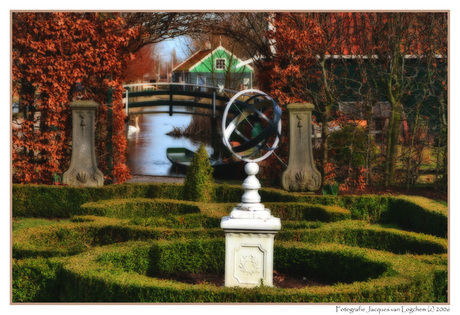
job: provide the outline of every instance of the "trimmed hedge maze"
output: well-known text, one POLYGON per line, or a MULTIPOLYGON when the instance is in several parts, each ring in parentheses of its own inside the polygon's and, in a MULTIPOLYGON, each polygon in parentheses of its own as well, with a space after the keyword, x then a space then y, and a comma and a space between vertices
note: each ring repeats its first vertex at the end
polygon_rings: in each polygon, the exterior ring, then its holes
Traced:
POLYGON ((207 204, 180 200, 182 185, 136 184, 124 184, 97 188, 80 188, 25 185, 13 185, 13 302, 162 302, 166 303, 221 302, 287 303, 298 302, 342 303, 347 302, 398 302, 447 303, 447 207, 428 199, 419 197, 365 196, 318 196, 295 194, 272 189, 262 189, 260 193, 265 206, 282 219, 282 228, 275 238, 274 268, 278 277, 289 277, 293 279, 315 279, 314 283, 298 287, 260 287, 252 289, 229 288, 204 280, 194 284, 182 280, 185 275, 224 275, 225 239, 219 222, 241 200, 242 188, 223 185, 217 185, 214 202, 207 204))

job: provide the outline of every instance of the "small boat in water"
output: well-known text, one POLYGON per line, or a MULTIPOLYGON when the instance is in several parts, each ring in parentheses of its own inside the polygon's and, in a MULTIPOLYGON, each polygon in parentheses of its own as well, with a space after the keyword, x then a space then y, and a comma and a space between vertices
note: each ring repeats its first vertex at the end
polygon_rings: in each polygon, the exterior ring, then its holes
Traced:
MULTIPOLYGON (((211 158, 209 158, 210 164, 214 168, 213 177, 235 179, 239 178, 242 171, 244 167, 243 163, 239 161, 230 161, 228 162, 211 158)), ((168 148, 166 153, 168 160, 172 163, 175 168, 176 172, 186 173, 187 169, 190 165, 195 152, 192 151, 185 148, 179 147, 181 148, 168 148)))

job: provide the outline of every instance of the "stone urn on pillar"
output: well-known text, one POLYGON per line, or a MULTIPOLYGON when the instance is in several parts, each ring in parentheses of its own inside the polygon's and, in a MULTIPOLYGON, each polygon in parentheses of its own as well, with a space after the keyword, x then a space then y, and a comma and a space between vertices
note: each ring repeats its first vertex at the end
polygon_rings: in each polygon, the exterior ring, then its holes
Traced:
POLYGON ((63 183, 72 186, 102 187, 104 183, 104 174, 97 168, 95 150, 95 121, 96 111, 98 104, 91 100, 77 100, 70 104, 72 112, 72 150, 71 163, 69 168, 63 175, 63 183))
POLYGON ((281 228, 281 219, 272 216, 269 209, 265 208, 261 201, 261 197, 258 192, 261 187, 260 183, 256 176, 260 170, 257 162, 264 160, 271 154, 277 146, 281 130, 281 109, 269 96, 260 91, 251 89, 239 92, 229 101, 224 112, 222 120, 223 141, 225 146, 232 152, 235 157, 246 162, 245 171, 248 176, 243 183, 244 193, 239 204, 231 211, 230 215, 222 218, 221 225, 226 237, 225 276, 225 287, 243 287, 248 288, 260 286, 273 286, 273 271, 274 237, 281 228), (263 112, 269 112, 271 108, 273 117, 269 119, 263 112), (262 119, 264 127, 255 125, 262 119), (243 100, 235 102, 241 95, 243 100))
POLYGON ((288 191, 301 192, 309 192, 313 193, 321 188, 321 174, 316 168, 314 164, 312 145, 312 126, 311 122, 314 105, 309 103, 296 103, 287 105, 289 116, 289 159, 287 169, 283 172, 281 180, 283 188, 288 191))

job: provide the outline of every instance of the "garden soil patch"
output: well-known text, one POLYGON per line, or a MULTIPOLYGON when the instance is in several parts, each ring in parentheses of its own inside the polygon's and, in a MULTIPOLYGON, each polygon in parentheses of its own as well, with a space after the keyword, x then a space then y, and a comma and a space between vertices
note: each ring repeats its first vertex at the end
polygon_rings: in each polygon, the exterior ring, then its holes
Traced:
MULTIPOLYGON (((275 287, 280 288, 300 288, 314 286, 328 286, 333 284, 333 282, 329 281, 308 278, 300 276, 293 276, 287 275, 274 271, 273 278, 273 283, 275 287)), ((219 287, 224 286, 225 282, 225 274, 205 273, 183 273, 178 275, 167 277, 161 278, 164 280, 173 280, 189 284, 209 284, 214 285, 219 287)))

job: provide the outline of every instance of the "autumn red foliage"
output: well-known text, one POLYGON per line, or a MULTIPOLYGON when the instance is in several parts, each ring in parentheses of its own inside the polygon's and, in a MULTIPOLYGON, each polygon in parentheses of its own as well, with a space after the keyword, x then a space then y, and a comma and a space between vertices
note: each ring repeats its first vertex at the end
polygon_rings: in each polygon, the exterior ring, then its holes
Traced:
POLYGON ((130 61, 128 62, 126 71, 125 72, 125 80, 128 82, 133 82, 139 79, 141 79, 146 75, 152 76, 153 74, 158 72, 157 61, 154 57, 155 49, 156 49, 154 44, 141 47, 138 51, 136 51, 133 55, 130 61))
MULTIPOLYGON (((446 111, 446 95, 447 17, 446 13, 426 12, 409 13, 391 12, 380 13, 362 12, 280 12, 271 14, 268 19, 271 25, 266 35, 274 53, 266 55, 259 71, 259 82, 261 90, 276 98, 280 105, 309 102, 315 105, 314 114, 318 120, 322 135, 314 152, 317 168, 322 172, 325 183, 335 180, 341 183, 341 189, 365 190, 369 184, 382 183, 387 187, 401 182, 393 179, 397 168, 400 172, 398 145, 408 145, 399 140, 401 122, 405 113, 410 129, 414 129, 422 118, 425 125, 429 124, 437 133, 430 136, 437 139, 437 156, 436 177, 445 181, 445 158, 447 118, 446 111), (357 149, 357 140, 354 136, 338 142, 332 135, 338 130, 329 126, 340 122, 340 113, 347 105, 352 109, 346 112, 346 125, 362 125, 361 140, 362 150, 357 149), (378 103, 389 104, 389 117, 374 112, 378 103), (426 118, 414 112, 419 106, 424 108, 426 118), (373 136, 374 132, 379 135, 377 149, 373 136), (386 123, 376 127, 373 123, 386 123), (349 148, 337 148, 338 144, 349 148), (356 119, 350 119, 351 115, 356 115, 356 119)), ((283 114, 283 139, 276 153, 286 164, 288 159, 288 114, 283 114)), ((284 167, 274 156, 266 162, 267 177, 273 178, 278 177, 284 167)), ((414 142, 408 150, 410 156, 415 156, 414 142)), ((406 177, 412 180, 413 174, 406 173, 406 177)), ((423 139, 426 146, 429 136, 423 139)))
MULTIPOLYGON (((337 87, 334 83, 337 77, 336 64, 327 63, 331 54, 349 54, 353 46, 349 41, 352 22, 351 17, 345 13, 298 13, 284 12, 274 14, 270 21, 274 28, 267 33, 267 36, 274 45, 276 52, 261 70, 259 78, 262 88, 275 98, 283 105, 291 103, 300 103, 309 102, 315 105, 316 112, 322 122, 330 121, 332 114, 332 107, 337 103, 338 95, 337 87)), ((327 126, 324 122, 322 136, 322 155, 320 160, 324 163, 328 162, 328 145, 327 141, 328 135, 327 126)), ((282 160, 287 161, 287 135, 285 131, 278 154, 282 160)), ((269 170, 272 176, 280 172, 282 165, 277 163, 272 157, 272 161, 266 161, 272 165, 269 170)), ((283 130, 287 130, 287 114, 283 114, 283 130)))
POLYGON ((125 166, 127 141, 124 135, 124 123, 125 115, 122 102, 122 76, 124 66, 129 54, 126 48, 130 40, 138 35, 137 30, 124 28, 123 19, 115 13, 80 13, 72 12, 34 13, 22 12, 13 14, 13 53, 13 92, 19 100, 20 113, 13 122, 12 139, 12 153, 13 183, 40 183, 49 184, 69 167, 71 152, 71 113, 69 103, 76 98, 92 99, 100 104, 97 112, 96 131, 96 153, 98 160, 98 166, 104 174, 106 182, 122 182, 129 178, 129 169, 125 166))

